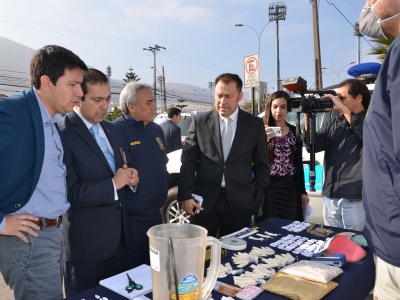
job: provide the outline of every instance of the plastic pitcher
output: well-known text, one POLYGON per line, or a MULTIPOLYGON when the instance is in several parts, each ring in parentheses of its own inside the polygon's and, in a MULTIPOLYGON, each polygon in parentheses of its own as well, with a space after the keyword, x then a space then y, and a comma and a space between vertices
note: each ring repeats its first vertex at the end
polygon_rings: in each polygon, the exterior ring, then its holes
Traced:
POLYGON ((200 226, 189 224, 163 224, 152 227, 148 230, 147 234, 149 238, 150 252, 150 259, 152 270, 153 300, 162 300, 169 299, 178 300, 177 293, 179 296, 179 300, 205 300, 211 292, 215 283, 218 274, 221 256, 221 248, 220 243, 217 239, 207 236, 207 230, 200 226), (203 283, 206 247, 211 244, 211 258, 209 271, 205 282, 203 283))

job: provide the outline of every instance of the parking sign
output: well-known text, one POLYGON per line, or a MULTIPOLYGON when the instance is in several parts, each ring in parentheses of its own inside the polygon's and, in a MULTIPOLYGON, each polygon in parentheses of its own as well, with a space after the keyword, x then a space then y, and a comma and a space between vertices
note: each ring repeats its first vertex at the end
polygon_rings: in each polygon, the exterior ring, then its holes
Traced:
POLYGON ((244 81, 244 88, 248 88, 259 85, 259 54, 253 54, 255 55, 251 55, 244 58, 244 74, 245 72, 244 81))

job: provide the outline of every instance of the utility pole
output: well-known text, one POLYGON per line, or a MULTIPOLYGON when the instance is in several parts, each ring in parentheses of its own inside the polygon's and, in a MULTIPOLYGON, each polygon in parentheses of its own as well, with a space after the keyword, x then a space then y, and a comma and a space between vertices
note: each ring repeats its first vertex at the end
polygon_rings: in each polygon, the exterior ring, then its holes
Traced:
POLYGON ((164 112, 162 110, 163 106, 162 102, 163 94, 163 77, 158 75, 157 80, 160 86, 159 100, 160 104, 160 113, 164 112))
POLYGON ((354 36, 358 37, 357 38, 357 64, 360 64, 361 62, 361 49, 360 40, 363 35, 360 33, 359 28, 359 23, 357 22, 355 22, 354 27, 354 36))
POLYGON ((211 103, 210 101, 211 106, 211 110, 212 110, 213 104, 213 94, 214 82, 210 81, 208 83, 208 88, 210 88, 211 94, 211 103))
POLYGON ((165 113, 167 110, 167 105, 166 94, 165 83, 165 79, 164 66, 162 66, 162 70, 163 82, 163 96, 165 113))
MULTIPOLYGON (((111 82, 112 68, 108 65, 106 69, 106 75, 108 79, 108 81, 111 87, 111 82)), ((113 111, 112 110, 112 103, 110 100, 109 107, 109 112, 113 111)))
MULTIPOLYGON (((166 48, 158 45, 157 44, 154 46, 150 46, 147 48, 143 48, 143 50, 149 51, 153 53, 154 58, 153 75, 153 83, 154 91, 153 89, 154 101, 156 102, 156 64, 156 53, 162 49, 166 50, 166 48)), ((156 103, 156 108, 154 114, 157 115, 157 105, 156 103)))
POLYGON ((310 3, 312 3, 313 28, 314 42, 314 58, 315 78, 315 82, 316 90, 321 90, 323 87, 322 81, 321 64, 321 53, 320 49, 319 28, 318 7, 318 1, 316 0, 310 0, 310 3))

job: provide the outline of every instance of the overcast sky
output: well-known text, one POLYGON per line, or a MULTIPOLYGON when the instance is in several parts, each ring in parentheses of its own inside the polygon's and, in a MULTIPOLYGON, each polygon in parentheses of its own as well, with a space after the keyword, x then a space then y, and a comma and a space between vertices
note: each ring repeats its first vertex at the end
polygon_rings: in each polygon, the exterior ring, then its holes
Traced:
MULTIPOLYGON (((166 83, 173 82, 192 84, 206 89, 209 81, 213 81, 218 74, 225 72, 233 72, 243 77, 244 69, 244 57, 258 52, 258 39, 255 31, 248 27, 235 27, 235 23, 250 25, 259 33, 268 22, 268 6, 274 2, 259 0, 99 0, 95 1, 83 0, 14 0, 0 2, 0 35, 35 49, 47 44, 56 44, 61 45, 75 52, 89 65, 104 71, 109 64, 112 68, 112 78, 122 79, 131 65, 142 81, 153 83, 153 54, 142 49, 157 44, 167 49, 157 53, 157 71, 161 73, 161 66, 165 67, 166 83)), ((347 64, 357 60, 357 39, 353 34, 352 24, 357 21, 365 0, 320 0, 319 6, 322 67, 329 68, 324 71, 323 85, 327 86, 336 83, 341 68, 340 80, 347 78, 347 64)), ((314 68, 312 18, 312 7, 309 0, 286 0, 287 12, 286 21, 279 21, 280 55, 281 78, 300 76, 307 80, 309 88, 314 82, 314 68)), ((276 87, 276 22, 271 22, 265 29, 261 37, 260 73, 262 81, 266 81, 271 91, 276 87)), ((375 56, 367 55, 371 48, 367 40, 361 39, 361 62, 376 61, 375 56)))

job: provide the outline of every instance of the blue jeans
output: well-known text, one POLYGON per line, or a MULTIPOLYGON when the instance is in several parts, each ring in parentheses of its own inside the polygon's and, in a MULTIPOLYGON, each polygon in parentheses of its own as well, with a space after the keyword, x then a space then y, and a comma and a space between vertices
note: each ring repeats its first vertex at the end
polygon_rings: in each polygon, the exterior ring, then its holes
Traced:
POLYGON ((62 234, 60 228, 51 227, 38 231, 39 237, 33 237, 25 234, 30 242, 26 244, 21 240, 14 236, 6 236, 0 235, 0 270, 6 283, 13 291, 15 299, 20 300, 40 300, 44 299, 48 300, 52 299, 57 300, 63 299, 62 288, 62 259, 61 252, 63 241, 62 234))
POLYGON ((364 227, 365 221, 365 213, 362 201, 358 200, 353 200, 345 198, 329 198, 323 195, 323 214, 324 224, 327 226, 337 227, 342 228, 360 231, 362 231, 364 227))

